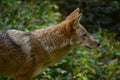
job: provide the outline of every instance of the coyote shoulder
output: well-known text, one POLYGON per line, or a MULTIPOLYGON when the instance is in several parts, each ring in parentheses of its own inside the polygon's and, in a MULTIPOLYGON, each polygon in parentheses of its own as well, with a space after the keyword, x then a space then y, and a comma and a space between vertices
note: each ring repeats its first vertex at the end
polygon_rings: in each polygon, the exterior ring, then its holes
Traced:
POLYGON ((36 30, 31 32, 27 32, 16 30, 12 30, 0 31, 0 75, 10 77, 15 77, 16 80, 31 80, 32 78, 33 77, 41 73, 49 66, 55 63, 63 57, 73 48, 79 46, 83 46, 93 48, 93 47, 97 47, 98 45, 97 41, 92 38, 89 36, 87 31, 79 22, 80 19, 82 15, 83 14, 79 13, 79 8, 77 8, 69 15, 68 16, 65 20, 58 24, 44 29, 36 30))

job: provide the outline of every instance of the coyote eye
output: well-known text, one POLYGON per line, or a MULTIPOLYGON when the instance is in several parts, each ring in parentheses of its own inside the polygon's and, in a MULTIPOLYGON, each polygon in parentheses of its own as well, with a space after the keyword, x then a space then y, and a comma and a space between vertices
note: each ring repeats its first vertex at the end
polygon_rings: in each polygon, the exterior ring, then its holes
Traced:
POLYGON ((83 37, 87 35, 88 34, 84 34, 82 35, 83 37))

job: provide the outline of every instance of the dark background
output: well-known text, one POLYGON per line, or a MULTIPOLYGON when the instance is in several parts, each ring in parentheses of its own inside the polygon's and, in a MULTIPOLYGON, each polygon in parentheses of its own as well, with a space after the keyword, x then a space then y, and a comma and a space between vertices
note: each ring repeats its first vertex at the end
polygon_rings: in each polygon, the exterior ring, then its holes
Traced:
POLYGON ((99 28, 101 28, 109 30, 109 32, 113 32, 117 34, 116 36, 117 40, 119 35, 120 37, 120 0, 65 0, 67 1, 61 0, 60 1, 52 0, 56 2, 59 7, 59 9, 60 13, 64 14, 63 17, 67 16, 69 13, 77 7, 79 7, 84 16, 83 15, 83 20, 81 22, 88 30, 92 32, 97 31, 98 31, 99 28))

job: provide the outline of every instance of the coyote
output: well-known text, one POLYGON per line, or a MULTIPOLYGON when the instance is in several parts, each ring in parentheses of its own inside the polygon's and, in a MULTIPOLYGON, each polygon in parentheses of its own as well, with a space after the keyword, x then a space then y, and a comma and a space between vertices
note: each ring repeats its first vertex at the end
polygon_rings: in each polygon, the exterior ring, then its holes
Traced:
POLYGON ((98 47, 99 45, 99 43, 97 41, 90 37, 87 31, 79 22, 81 18, 82 14, 83 13, 79 13, 79 8, 77 8, 63 21, 60 23, 56 25, 42 29, 29 32, 27 32, 16 30, 8 30, 4 31, 0 30, 0 75, 8 77, 14 77, 15 79, 16 80, 31 80, 37 75, 43 72, 46 68, 55 63, 66 55, 72 48, 80 46, 83 46, 91 48, 98 47))

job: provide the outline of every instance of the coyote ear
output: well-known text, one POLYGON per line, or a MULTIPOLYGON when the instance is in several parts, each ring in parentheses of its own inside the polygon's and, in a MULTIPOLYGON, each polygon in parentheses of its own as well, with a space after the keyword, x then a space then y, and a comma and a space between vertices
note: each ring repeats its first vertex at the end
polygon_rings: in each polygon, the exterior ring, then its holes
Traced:
POLYGON ((66 29, 69 34, 74 33, 76 33, 77 28, 82 15, 82 13, 79 14, 79 15, 68 21, 68 23, 66 27, 66 29))
POLYGON ((71 14, 67 16, 65 20, 68 20, 73 18, 79 15, 79 8, 76 8, 71 14))
POLYGON ((78 26, 80 19, 81 21, 82 13, 79 14, 79 15, 75 17, 76 18, 72 20, 74 20, 73 27, 75 29, 77 29, 77 24, 78 26))
POLYGON ((71 25, 71 29, 72 27, 75 31, 77 29, 79 22, 82 16, 82 13, 81 13, 73 19, 72 19, 70 23, 71 25))

